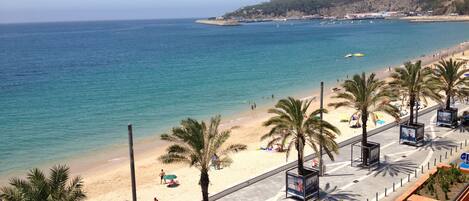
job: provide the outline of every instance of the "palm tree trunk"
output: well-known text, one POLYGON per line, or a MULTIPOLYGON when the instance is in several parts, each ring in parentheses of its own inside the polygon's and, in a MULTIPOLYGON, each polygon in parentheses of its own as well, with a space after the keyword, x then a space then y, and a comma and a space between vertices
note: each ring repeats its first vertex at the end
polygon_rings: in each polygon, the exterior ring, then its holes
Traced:
POLYGON ((367 147, 368 143, 367 142, 367 128, 368 112, 366 111, 362 111, 362 118, 361 116, 362 122, 362 157, 363 165, 366 165, 368 161, 368 151, 363 147, 367 147))
POLYGON ((448 92, 446 94, 446 110, 450 110, 451 108, 450 109, 451 102, 451 98, 448 92))
POLYGON ((411 124, 415 123, 414 122, 414 113, 415 101, 415 97, 416 96, 412 95, 411 94, 409 102, 410 106, 410 111, 408 125, 411 124))
POLYGON ((298 172, 300 175, 304 175, 304 166, 303 161, 304 147, 305 139, 302 137, 298 137, 297 140, 297 147, 298 161, 297 159, 298 167, 298 172))
POLYGON ((202 192, 203 200, 204 201, 209 201, 208 192, 209 178, 208 171, 206 170, 201 170, 200 183, 202 192))

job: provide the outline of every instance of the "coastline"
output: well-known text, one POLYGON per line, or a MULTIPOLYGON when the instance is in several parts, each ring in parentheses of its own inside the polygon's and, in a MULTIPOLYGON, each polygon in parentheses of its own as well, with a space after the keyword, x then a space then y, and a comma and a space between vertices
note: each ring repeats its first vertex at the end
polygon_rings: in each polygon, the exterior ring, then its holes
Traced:
POLYGON ((441 15, 437 16, 414 16, 402 17, 399 19, 404 20, 408 20, 411 22, 421 23, 428 22, 468 22, 469 20, 469 15, 452 16, 448 15, 441 15))
POLYGON ((217 19, 213 20, 207 19, 198 19, 200 20, 196 20, 195 23, 210 25, 225 26, 238 26, 241 24, 238 21, 234 20, 227 20, 217 19))
MULTIPOLYGON (((111 145, 108 149, 99 151, 99 153, 91 153, 68 160, 64 160, 71 166, 74 175, 82 175, 85 179, 85 187, 88 192, 92 192, 89 197, 89 200, 121 200, 130 197, 127 178, 124 176, 128 174, 127 148, 127 144, 111 145), (81 164, 82 160, 93 161, 89 164, 81 164)), ((137 174, 146 171, 143 175, 137 175, 138 190, 144 192, 139 194, 139 198, 147 200, 149 192, 155 191, 156 194, 160 195, 162 191, 161 186, 154 187, 157 181, 157 174, 160 166, 155 166, 157 155, 163 151, 167 144, 158 140, 158 134, 142 138, 137 140, 135 146, 137 174), (149 182, 147 178, 153 178, 149 182)), ((285 97, 276 97, 272 103, 261 105, 254 111, 245 110, 238 114, 224 117, 222 124, 223 129, 239 126, 239 128, 233 130, 233 135, 234 141, 239 140, 243 141, 244 143, 248 142, 249 152, 260 152, 252 149, 259 147, 260 143, 257 136, 251 136, 251 133, 240 133, 239 130, 255 132, 258 134, 265 130, 256 126, 270 116, 265 111, 271 107, 277 99, 285 97)), ((292 92, 292 96, 304 98, 318 96, 318 88, 292 92)), ((160 165, 171 172, 175 172, 179 169, 184 169, 191 174, 198 175, 197 170, 181 165, 160 165)), ((273 160, 266 159, 266 165, 270 165, 279 161, 284 161, 284 153, 262 153, 261 156, 269 155, 273 160)), ((460 52, 461 48, 460 44, 449 48, 445 48, 443 53, 439 55, 445 57, 452 54, 451 52, 460 52)), ((242 153, 234 156, 234 167, 225 169, 234 169, 239 168, 243 170, 242 164, 236 160, 249 155, 242 153)), ((389 72, 385 66, 375 71, 380 78, 384 78, 388 76, 389 72)), ((430 55, 412 60, 422 59, 425 65, 439 59, 430 55)), ((329 85, 325 90, 325 96, 329 97, 332 93, 330 89, 337 86, 335 85, 329 85)), ((184 178, 183 182, 187 184, 198 178, 196 175, 191 178, 184 178)), ((251 171, 244 169, 248 173, 252 176, 257 172, 263 172, 268 169, 251 171)), ((197 192, 196 196, 199 196, 199 189, 193 186, 186 185, 197 192)), ((225 188, 218 185, 211 192, 225 188)), ((318 100, 313 102, 312 108, 317 108, 318 100)), ((465 44, 464 50, 469 50, 469 44, 465 44)), ((214 182, 220 179, 215 176, 214 182)), ((245 177, 237 179, 242 181, 245 177)), ((226 187, 232 184, 226 183, 226 187)), ((174 193, 179 191, 170 190, 174 193)), ((338 140, 343 140, 342 136, 338 140)))
MULTIPOLYGON (((157 184, 157 174, 160 167, 169 172, 176 172, 182 168, 194 175, 193 178, 183 178, 181 182, 188 183, 188 179, 197 180, 198 176, 198 171, 194 168, 189 168, 184 165, 161 165, 156 160, 156 156, 163 152, 166 147, 156 148, 150 146, 149 149, 142 152, 136 152, 136 164, 141 164, 143 168, 151 169, 153 172, 146 172, 143 177, 145 181, 148 177, 153 178, 150 182, 144 182, 140 184, 138 175, 137 178, 139 192, 143 191, 145 196, 154 191, 158 198, 165 198, 164 194, 165 189, 157 184), (157 166, 149 165, 157 163, 157 166)), ((229 141, 248 142, 249 152, 260 152, 252 149, 258 148, 261 144, 258 137, 240 133, 240 131, 248 130, 252 132, 253 130, 262 133, 263 128, 257 128, 259 124, 269 117, 266 110, 271 107, 273 103, 259 106, 255 111, 243 111, 236 115, 225 117, 221 127, 224 129, 239 126, 239 128, 233 130, 233 138, 238 138, 229 141)), ((100 168, 94 168, 96 172, 90 171, 83 172, 84 178, 99 178, 102 173, 108 172, 108 170, 123 169, 122 172, 128 173, 127 155, 125 155, 123 160, 109 166, 100 168)), ((266 171, 272 168, 266 168, 261 171, 254 171, 243 168, 239 158, 243 158, 250 153, 241 153, 233 157, 235 161, 232 167, 226 169, 244 169, 248 175, 248 178, 266 171)), ((435 52, 441 52, 439 56, 445 57, 457 52, 465 51, 469 50, 469 44, 465 43, 465 47, 461 47, 461 44, 435 52)), ((269 158, 261 157, 265 160, 269 160, 264 163, 278 163, 278 161, 285 161, 283 153, 267 153, 269 158)), ((319 88, 308 91, 307 90, 291 94, 295 97, 313 97, 318 95, 319 88)), ((426 55, 428 56, 413 59, 413 61, 421 59, 425 65, 440 60, 432 55, 426 55)), ((378 77, 383 78, 387 77, 389 73, 386 66, 375 71, 378 77)), ((107 195, 101 195, 95 198, 90 196, 90 200, 112 200, 107 198, 108 196, 115 198, 111 190, 107 195)), ((331 89, 337 85, 329 85, 325 90, 325 96, 328 97, 332 94, 331 89)), ((223 187, 215 188, 211 187, 211 192, 216 192, 225 188, 223 187)), ((314 101, 311 108, 317 108, 319 101, 314 101)), ((143 138, 135 147, 139 147, 141 144, 146 142, 143 138)), ((188 187, 198 193, 199 189, 192 186, 188 187)), ((347 136, 342 136, 337 140, 341 141, 347 139, 347 136)), ((90 179, 89 182, 94 183, 100 179, 90 179)), ((226 183, 225 187, 229 186, 238 182, 226 183)), ((360 131, 354 130, 353 136, 359 134, 360 131)), ((247 177, 233 179, 239 181, 247 177)), ((169 195, 168 199, 178 199, 169 195)), ((210 178, 213 180, 220 180, 220 178, 210 178)), ((143 199, 149 199, 151 198, 142 196, 143 199)), ((122 148, 126 151, 126 145, 122 148)), ((127 191, 131 188, 126 188, 125 191, 127 191)), ((336 116, 333 114, 327 116, 336 116)), ((127 195, 124 192, 123 196, 127 195)), ((122 197, 118 196, 119 200, 122 197)))

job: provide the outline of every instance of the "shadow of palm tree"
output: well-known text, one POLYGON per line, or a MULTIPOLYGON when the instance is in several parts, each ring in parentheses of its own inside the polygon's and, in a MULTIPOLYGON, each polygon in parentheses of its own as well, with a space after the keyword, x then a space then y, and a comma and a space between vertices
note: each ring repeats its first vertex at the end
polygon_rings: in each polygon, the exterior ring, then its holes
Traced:
POLYGON ((346 200, 355 201, 360 199, 356 199, 356 197, 358 197, 361 195, 354 193, 351 192, 353 191, 344 191, 337 188, 339 187, 335 186, 332 189, 330 183, 327 183, 323 189, 322 188, 320 194, 321 200, 333 201, 346 200))
POLYGON ((385 161, 380 164, 380 167, 376 167, 378 168, 374 171, 369 173, 376 177, 376 176, 380 175, 384 176, 388 175, 392 177, 396 176, 400 173, 403 173, 407 174, 411 173, 417 168, 417 164, 409 160, 402 160, 398 161, 394 161, 396 162, 390 161, 385 161))
POLYGON ((438 137, 434 139, 426 142, 424 146, 423 146, 418 150, 430 150, 434 151, 438 150, 447 149, 447 150, 455 147, 459 145, 453 141, 444 139, 440 137, 438 137), (439 140, 436 140, 437 139, 439 140))

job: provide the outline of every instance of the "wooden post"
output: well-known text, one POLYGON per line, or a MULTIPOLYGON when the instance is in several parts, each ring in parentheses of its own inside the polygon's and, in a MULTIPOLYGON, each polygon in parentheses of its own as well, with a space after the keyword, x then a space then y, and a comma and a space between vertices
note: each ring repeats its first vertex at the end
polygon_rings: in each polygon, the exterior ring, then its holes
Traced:
POLYGON ((136 188, 135 172, 134 161, 133 142, 132 126, 130 123, 128 126, 129 150, 130 160, 131 181, 132 189, 132 199, 133 201, 137 201, 136 188))
MULTIPOLYGON (((321 121, 320 128, 320 136, 324 135, 323 134, 322 122, 323 120, 323 94, 324 84, 322 81, 320 84, 320 120, 321 121)), ((322 142, 320 142, 319 151, 319 170, 320 176, 322 176, 324 175, 323 164, 323 151, 322 142)))

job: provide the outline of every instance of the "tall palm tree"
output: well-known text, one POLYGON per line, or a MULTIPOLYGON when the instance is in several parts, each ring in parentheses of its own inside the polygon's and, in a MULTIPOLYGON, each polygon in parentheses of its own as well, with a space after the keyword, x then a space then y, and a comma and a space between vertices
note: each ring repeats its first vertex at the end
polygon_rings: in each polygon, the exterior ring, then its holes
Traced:
POLYGON ((436 80, 436 85, 438 89, 445 92, 446 98, 446 103, 445 107, 448 111, 450 108, 450 102, 452 97, 457 97, 461 99, 465 97, 469 96, 469 77, 464 77, 465 73, 469 73, 469 69, 464 69, 463 66, 464 63, 450 59, 448 60, 442 60, 437 64, 434 73, 436 80))
POLYGON ((410 118, 408 124, 414 124, 414 108, 417 101, 422 102, 425 104, 428 104, 427 97, 434 100, 439 101, 441 98, 437 91, 436 85, 432 81, 432 74, 431 69, 427 68, 422 68, 420 60, 414 63, 406 62, 402 68, 396 68, 395 71, 390 76, 394 79, 390 82, 390 86, 395 90, 399 91, 404 97, 408 97, 408 101, 410 108, 410 118))
POLYGON ((40 169, 32 169, 27 175, 26 180, 15 178, 10 179, 10 186, 0 188, 0 200, 9 201, 34 201, 38 200, 45 201, 79 201, 84 200, 86 196, 83 190, 83 182, 80 177, 76 177, 69 181, 69 167, 60 165, 50 169, 50 174, 48 178, 40 169))
MULTIPOLYGON (((319 153, 320 144, 328 156, 334 161, 333 153, 338 153, 338 144, 334 141, 336 137, 340 132, 338 129, 326 121, 315 118, 322 111, 320 110, 314 111, 308 115, 307 111, 312 101, 303 101, 288 97, 289 98, 279 100, 275 107, 267 111, 276 115, 262 124, 265 126, 273 126, 270 132, 261 137, 262 140, 269 138, 268 146, 272 146, 273 144, 280 143, 283 147, 287 144, 286 152, 287 160, 293 145, 297 151, 298 163, 298 171, 300 175, 304 174, 303 158, 304 156, 304 148, 306 144, 312 147, 316 153, 319 153), (320 126, 322 126, 323 134, 320 134, 320 126)), ((322 162, 322 156, 320 156, 320 162, 322 162)), ((322 169, 322 164, 319 165, 322 169)), ((324 109, 323 112, 327 112, 324 109)))
POLYGON ((232 161, 228 155, 231 153, 247 149, 247 145, 240 144, 224 145, 227 140, 229 139, 231 130, 219 131, 220 119, 220 115, 211 118, 209 126, 204 121, 199 122, 190 118, 181 121, 180 127, 173 128, 171 134, 165 134, 161 135, 161 139, 174 143, 167 148, 167 152, 158 159, 164 163, 185 163, 192 167, 193 165, 201 171, 200 182, 202 192, 203 200, 208 201, 209 170, 211 158, 216 154, 219 158, 219 162, 221 165, 228 166, 232 161))
POLYGON ((390 104, 390 101, 395 98, 396 94, 392 92, 385 82, 374 78, 376 74, 372 73, 368 78, 363 71, 362 75, 356 74, 351 80, 347 80, 341 85, 346 91, 337 93, 333 98, 341 99, 341 101, 335 103, 331 103, 328 105, 336 108, 343 107, 352 108, 356 110, 354 114, 362 121, 362 153, 363 165, 366 165, 368 160, 368 154, 363 147, 368 147, 367 136, 367 125, 368 119, 370 116, 375 124, 378 116, 374 112, 383 112, 388 114, 399 120, 399 112, 397 108, 390 104))

